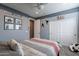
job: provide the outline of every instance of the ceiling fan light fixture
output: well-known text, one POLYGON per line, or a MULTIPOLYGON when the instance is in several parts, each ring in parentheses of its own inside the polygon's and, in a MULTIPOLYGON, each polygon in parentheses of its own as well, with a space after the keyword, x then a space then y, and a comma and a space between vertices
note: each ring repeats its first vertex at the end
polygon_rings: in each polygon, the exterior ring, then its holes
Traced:
POLYGON ((44 3, 37 3, 34 7, 36 11, 35 14, 39 14, 40 11, 44 9, 45 5, 44 3))
POLYGON ((39 10, 44 9, 44 4, 40 3, 37 3, 35 7, 34 5, 35 8, 39 10))
POLYGON ((44 9, 44 5, 40 5, 40 9, 44 9))
POLYGON ((36 10, 35 14, 39 14, 38 10, 37 12, 36 10))

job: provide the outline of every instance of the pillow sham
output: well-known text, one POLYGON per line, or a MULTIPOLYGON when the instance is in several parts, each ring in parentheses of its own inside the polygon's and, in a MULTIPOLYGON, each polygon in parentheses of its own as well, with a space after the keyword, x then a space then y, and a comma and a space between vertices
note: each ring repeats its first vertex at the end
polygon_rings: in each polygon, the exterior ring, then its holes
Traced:
POLYGON ((21 46, 20 43, 19 44, 16 40, 12 39, 8 41, 8 46, 9 46, 11 50, 15 51, 21 56, 25 55, 24 54, 21 46))

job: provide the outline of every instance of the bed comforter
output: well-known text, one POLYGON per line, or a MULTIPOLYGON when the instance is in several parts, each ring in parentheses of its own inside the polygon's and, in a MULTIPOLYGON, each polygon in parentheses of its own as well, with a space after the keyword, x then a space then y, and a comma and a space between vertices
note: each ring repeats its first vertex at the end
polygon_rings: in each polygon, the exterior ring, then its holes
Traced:
POLYGON ((48 45, 54 48, 55 51, 57 55, 59 55, 60 49, 60 47, 59 47, 57 42, 49 40, 37 38, 32 38, 31 41, 32 41, 44 44, 48 45))
POLYGON ((26 40, 22 42, 23 44, 33 48, 47 55, 48 56, 57 56, 57 54, 54 48, 55 47, 52 47, 49 45, 44 44, 36 42, 30 40, 26 40))

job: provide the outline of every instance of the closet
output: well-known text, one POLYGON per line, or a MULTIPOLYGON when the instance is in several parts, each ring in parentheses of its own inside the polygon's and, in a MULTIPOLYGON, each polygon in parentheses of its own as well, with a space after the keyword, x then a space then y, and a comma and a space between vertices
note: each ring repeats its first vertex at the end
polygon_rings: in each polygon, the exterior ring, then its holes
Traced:
POLYGON ((78 42, 77 41, 77 19, 78 21, 77 13, 70 13, 72 14, 64 15, 65 18, 60 20, 52 21, 49 22, 50 36, 50 40, 53 40, 59 43, 60 44, 69 46, 68 45, 78 42))

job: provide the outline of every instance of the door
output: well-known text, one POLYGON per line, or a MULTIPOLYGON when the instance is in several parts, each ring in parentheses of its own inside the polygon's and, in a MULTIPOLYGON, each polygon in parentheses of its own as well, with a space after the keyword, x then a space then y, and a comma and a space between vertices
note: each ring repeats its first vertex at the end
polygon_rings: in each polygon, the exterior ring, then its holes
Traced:
POLYGON ((34 23, 34 37, 36 38, 40 38, 40 20, 35 20, 34 23))
POLYGON ((54 21, 50 22, 50 40, 53 40, 59 42, 61 44, 69 46, 68 45, 78 42, 77 41, 77 22, 76 18, 71 18, 69 19, 65 19, 57 21, 54 21))
POLYGON ((53 40, 57 42, 61 42, 60 33, 61 29, 60 25, 61 26, 60 22, 58 21, 50 21, 49 23, 49 27, 50 31, 49 29, 50 33, 50 40, 53 40))
POLYGON ((69 45, 77 42, 77 22, 76 18, 72 18, 65 20, 61 21, 61 40, 62 40, 64 45, 69 45))
POLYGON ((34 21, 32 20, 30 20, 30 38, 33 38, 34 36, 34 21))

